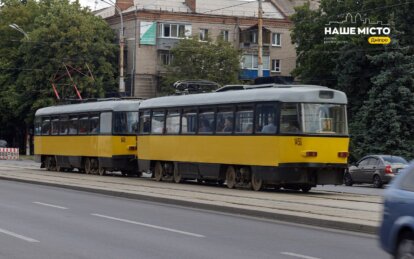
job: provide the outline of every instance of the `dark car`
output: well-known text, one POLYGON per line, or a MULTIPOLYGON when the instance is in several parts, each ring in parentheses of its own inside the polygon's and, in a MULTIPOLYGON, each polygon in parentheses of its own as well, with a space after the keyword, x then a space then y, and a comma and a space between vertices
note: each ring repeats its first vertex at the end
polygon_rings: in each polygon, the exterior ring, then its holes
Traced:
POLYGON ((400 175, 396 177, 396 178, 385 192, 384 197, 384 205, 382 222, 379 233, 380 237, 380 245, 385 251, 391 254, 396 258, 400 259, 405 258, 414 258, 414 160, 410 165, 410 166, 404 169, 400 175))
POLYGON ((355 183, 373 183, 374 187, 379 188, 388 183, 398 174, 400 170, 407 166, 407 161, 403 158, 398 156, 384 155, 370 155, 364 157, 360 160, 353 166, 350 167, 344 175, 344 182, 346 186, 351 186, 355 183))

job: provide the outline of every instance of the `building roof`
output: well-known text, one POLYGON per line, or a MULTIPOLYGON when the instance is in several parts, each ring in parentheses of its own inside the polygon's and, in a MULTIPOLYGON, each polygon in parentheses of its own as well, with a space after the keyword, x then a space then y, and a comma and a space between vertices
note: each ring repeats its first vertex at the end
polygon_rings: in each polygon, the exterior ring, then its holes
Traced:
MULTIPOLYGON (((257 17, 258 13, 258 6, 257 1, 247 0, 198 0, 196 3, 196 13, 201 14, 205 14, 227 16, 250 17, 257 17)), ((183 13, 191 13, 190 8, 186 5, 184 0, 134 0, 135 5, 123 11, 123 13, 133 12, 136 8, 139 10, 144 10, 165 11, 183 13)), ((284 19, 284 16, 272 2, 263 2, 262 5, 264 11, 263 18, 284 19)), ((97 11, 95 13, 103 18, 107 18, 115 15, 115 9, 113 6, 97 11)))

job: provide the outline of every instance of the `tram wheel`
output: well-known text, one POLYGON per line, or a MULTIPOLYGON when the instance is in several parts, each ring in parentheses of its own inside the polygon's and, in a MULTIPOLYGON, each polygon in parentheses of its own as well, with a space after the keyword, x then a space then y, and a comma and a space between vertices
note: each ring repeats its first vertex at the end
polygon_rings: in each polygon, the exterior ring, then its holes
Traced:
POLYGON ((91 169, 92 165, 91 164, 91 160, 90 158, 86 158, 85 161, 85 167, 84 165, 85 169, 85 173, 87 174, 91 174, 91 169))
POLYGON ((91 165, 90 172, 92 174, 99 174, 99 162, 97 158, 91 158, 90 161, 91 165))
POLYGON ((173 173, 173 178, 175 183, 181 183, 182 181, 182 176, 178 168, 178 166, 174 166, 173 173))
POLYGON ((236 172, 234 167, 233 166, 229 166, 227 169, 226 174, 226 181, 227 187, 231 189, 235 188, 236 182, 236 172))
POLYGON ((258 178, 257 174, 252 174, 251 181, 251 188, 255 191, 259 191, 263 189, 263 181, 259 176, 258 178))
POLYGON ((160 180, 161 182, 163 177, 164 171, 163 167, 161 163, 162 162, 156 162, 154 172, 154 176, 155 180, 159 182, 160 180))
POLYGON ((100 166, 99 165, 98 173, 99 171, 99 175, 103 176, 106 175, 106 169, 100 166))
POLYGON ((48 156, 46 159, 46 169, 49 171, 56 171, 56 161, 54 157, 52 156, 48 156))
POLYGON ((45 167, 47 171, 51 171, 51 157, 47 156, 45 159, 45 167))

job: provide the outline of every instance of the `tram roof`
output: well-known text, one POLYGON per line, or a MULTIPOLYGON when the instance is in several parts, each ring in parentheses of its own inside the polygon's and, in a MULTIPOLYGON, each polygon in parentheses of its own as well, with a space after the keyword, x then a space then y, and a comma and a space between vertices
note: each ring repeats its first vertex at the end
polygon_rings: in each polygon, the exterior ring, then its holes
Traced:
POLYGON ((76 104, 60 105, 53 106, 42 108, 37 111, 35 115, 38 116, 53 115, 75 113, 91 112, 108 111, 138 111, 141 100, 111 100, 109 101, 102 101, 76 104))
POLYGON ((187 106, 208 105, 239 103, 270 101, 292 102, 317 103, 330 103, 347 104, 347 98, 344 92, 331 89, 327 87, 312 85, 297 85, 293 86, 279 87, 256 89, 242 90, 198 94, 162 97, 145 100, 140 104, 140 109, 148 108, 177 107, 187 106), (326 98, 326 92, 332 92, 333 94, 332 98, 326 98))

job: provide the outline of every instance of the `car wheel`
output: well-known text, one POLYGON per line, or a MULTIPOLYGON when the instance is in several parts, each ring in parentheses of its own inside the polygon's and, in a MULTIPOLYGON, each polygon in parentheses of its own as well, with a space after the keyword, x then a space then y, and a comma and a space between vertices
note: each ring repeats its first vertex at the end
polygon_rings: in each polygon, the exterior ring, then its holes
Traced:
POLYGON ((353 181, 351 175, 348 173, 347 172, 344 176, 344 184, 347 186, 351 186, 353 185, 353 181))
POLYGON ((383 183, 379 175, 375 175, 373 179, 373 186, 376 188, 382 188, 383 184, 383 183))
POLYGON ((414 237, 413 233, 407 233, 403 235, 397 245, 396 253, 395 255, 395 259, 400 259, 407 258, 405 259, 414 258, 414 237))

